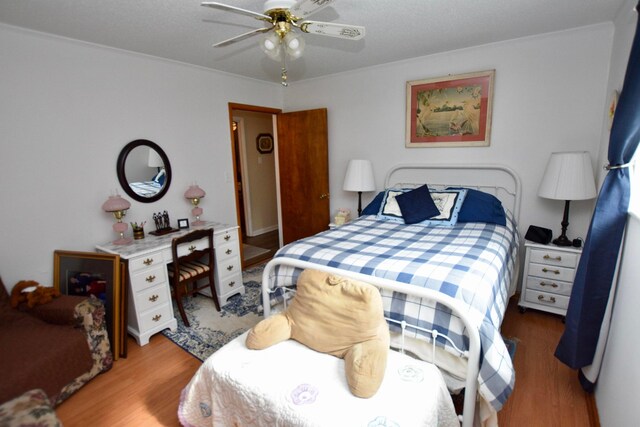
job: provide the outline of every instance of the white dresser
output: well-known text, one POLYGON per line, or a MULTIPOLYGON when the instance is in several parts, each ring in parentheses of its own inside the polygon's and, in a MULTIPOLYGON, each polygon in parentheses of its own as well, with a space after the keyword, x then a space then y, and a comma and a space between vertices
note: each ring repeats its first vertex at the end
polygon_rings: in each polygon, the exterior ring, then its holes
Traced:
POLYGON ((177 322, 174 316, 166 265, 172 261, 171 244, 173 238, 187 233, 195 228, 214 228, 215 270, 215 287, 221 307, 232 295, 244 293, 239 245, 238 227, 215 222, 208 222, 204 225, 160 236, 146 235, 144 239, 137 240, 125 245, 115 245, 111 243, 95 246, 99 252, 118 254, 127 264, 127 313, 127 329, 136 339, 139 345, 146 345, 152 335, 168 328, 172 330, 176 330, 177 322))
POLYGON ((572 247, 562 247, 550 244, 546 245, 525 241, 526 252, 522 286, 519 304, 522 313, 527 308, 533 308, 565 316, 567 310, 577 267, 581 253, 581 249, 572 247))

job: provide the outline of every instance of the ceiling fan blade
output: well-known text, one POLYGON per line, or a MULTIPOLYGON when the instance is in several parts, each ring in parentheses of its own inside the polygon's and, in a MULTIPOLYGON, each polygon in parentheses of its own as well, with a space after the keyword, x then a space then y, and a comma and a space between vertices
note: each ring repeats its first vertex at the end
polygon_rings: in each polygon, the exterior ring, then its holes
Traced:
POLYGON ((336 0, 299 0, 296 4, 291 7, 290 12, 295 16, 303 19, 312 14, 334 3, 336 0))
POLYGON ((364 37, 365 33, 365 27, 353 25, 310 21, 304 21, 299 27, 303 32, 353 40, 358 40, 364 37))
POLYGON ((266 32, 272 30, 273 27, 264 27, 266 28, 261 28, 250 31, 231 38, 217 43, 212 46, 214 47, 221 47, 243 39, 251 36, 257 34, 266 32))
POLYGON ((206 1, 201 3, 201 6, 203 6, 220 9, 245 15, 253 17, 257 19, 263 19, 271 21, 271 17, 268 16, 261 13, 256 12, 232 6, 217 2, 208 2, 206 1))

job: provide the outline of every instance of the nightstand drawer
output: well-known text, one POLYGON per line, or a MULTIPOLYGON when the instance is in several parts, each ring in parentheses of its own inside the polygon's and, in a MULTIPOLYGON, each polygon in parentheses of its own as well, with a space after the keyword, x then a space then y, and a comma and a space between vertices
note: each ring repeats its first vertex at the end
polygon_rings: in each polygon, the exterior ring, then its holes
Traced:
POLYGON ((543 305, 559 309, 566 310, 568 306, 569 300, 569 296, 566 296, 541 292, 534 290, 526 290, 525 301, 531 303, 543 305))
POLYGON ((221 260, 216 263, 216 268, 218 269, 218 273, 219 277, 224 277, 236 272, 241 272, 241 268, 240 261, 239 257, 230 258, 225 260, 221 260))
POLYGON ((547 250, 535 249, 531 249, 530 261, 534 263, 573 268, 575 268, 577 264, 578 254, 556 251, 552 249, 547 250))
POLYGON ((166 285, 162 284, 163 285, 156 286, 152 288, 139 293, 135 295, 135 299, 136 309, 142 312, 167 303, 169 298, 167 294, 167 289, 166 285))
POLYGON ((574 278, 575 274, 575 268, 569 268, 549 265, 547 264, 538 264, 533 262, 529 264, 528 275, 557 280, 572 282, 574 278))
POLYGON ((526 285, 527 289, 537 290, 542 292, 570 296, 572 287, 572 282, 567 282, 542 278, 533 276, 528 276, 526 280, 526 285))
POLYGON ((216 259, 220 262, 224 260, 232 257, 239 256, 238 244, 235 240, 230 243, 223 244, 216 248, 215 253, 216 259))

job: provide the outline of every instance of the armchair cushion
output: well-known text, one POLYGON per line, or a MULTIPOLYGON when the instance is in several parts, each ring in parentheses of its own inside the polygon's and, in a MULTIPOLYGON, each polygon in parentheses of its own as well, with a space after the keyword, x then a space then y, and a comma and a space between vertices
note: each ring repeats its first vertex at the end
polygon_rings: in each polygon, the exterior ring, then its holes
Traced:
POLYGON ((0 425, 20 427, 26 426, 49 427, 61 427, 62 424, 56 415, 45 392, 40 389, 34 389, 0 405, 0 425))

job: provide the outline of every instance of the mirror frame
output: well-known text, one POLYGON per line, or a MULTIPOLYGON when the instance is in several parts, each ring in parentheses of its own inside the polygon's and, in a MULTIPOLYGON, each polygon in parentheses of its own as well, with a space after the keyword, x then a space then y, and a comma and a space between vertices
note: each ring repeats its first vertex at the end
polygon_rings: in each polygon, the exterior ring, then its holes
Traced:
POLYGON ((169 160, 165 152, 155 143, 149 140, 139 139, 126 144, 120 153, 117 160, 117 175, 121 186, 127 195, 138 202, 147 203, 152 203, 162 198, 167 192, 171 182, 172 174, 169 160), (140 146, 146 146, 155 150, 163 161, 166 174, 165 183, 164 185, 157 194, 151 197, 144 197, 135 193, 129 184, 126 177, 125 168, 126 160, 131 151, 140 146))

